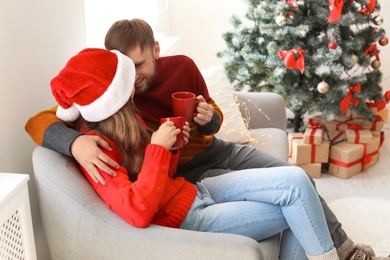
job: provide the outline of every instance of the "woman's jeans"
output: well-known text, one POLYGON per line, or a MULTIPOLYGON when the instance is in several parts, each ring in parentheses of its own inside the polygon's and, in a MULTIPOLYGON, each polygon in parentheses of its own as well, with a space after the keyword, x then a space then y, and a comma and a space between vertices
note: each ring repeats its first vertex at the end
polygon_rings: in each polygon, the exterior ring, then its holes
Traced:
POLYGON ((314 256, 323 254, 333 249, 333 243, 330 236, 320 201, 316 192, 307 175, 301 168, 294 166, 283 166, 281 167, 241 170, 214 177, 206 178, 196 184, 198 194, 181 228, 185 229, 209 232, 215 232, 239 234, 250 237, 258 241, 265 239, 283 231, 280 252, 280 259, 304 259, 301 248, 304 248, 305 254, 314 256))

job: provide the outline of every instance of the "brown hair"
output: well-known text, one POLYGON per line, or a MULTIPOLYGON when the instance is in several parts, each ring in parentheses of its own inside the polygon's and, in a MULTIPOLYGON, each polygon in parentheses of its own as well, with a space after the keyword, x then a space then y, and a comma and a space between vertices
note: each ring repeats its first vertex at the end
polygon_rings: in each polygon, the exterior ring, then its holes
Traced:
POLYGON ((93 130, 102 134, 114 142, 118 147, 122 155, 122 159, 119 163, 127 170, 130 181, 135 181, 141 168, 144 157, 145 148, 150 141, 151 132, 147 130, 145 126, 136 118, 136 110, 132 99, 129 100, 117 113, 102 121, 93 123, 91 122, 87 122, 87 128, 93 130))
POLYGON ((129 20, 125 19, 126 20, 120 20, 116 22, 111 26, 106 35, 105 40, 105 48, 109 50, 117 50, 125 54, 130 50, 140 45, 142 52, 146 46, 148 49, 153 50, 154 45, 155 41, 153 31, 148 23, 141 19, 133 19, 129 20))

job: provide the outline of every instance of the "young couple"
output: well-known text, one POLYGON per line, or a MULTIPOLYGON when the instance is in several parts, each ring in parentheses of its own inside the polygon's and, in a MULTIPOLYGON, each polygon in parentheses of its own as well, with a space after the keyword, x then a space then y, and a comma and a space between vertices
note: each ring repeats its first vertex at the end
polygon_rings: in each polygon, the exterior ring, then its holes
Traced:
POLYGON ((280 259, 302 259, 306 257, 316 259, 371 259, 374 254, 369 246, 354 244, 347 236, 334 215, 320 196, 316 193, 313 181, 300 169, 253 148, 222 141, 212 137, 222 123, 222 113, 208 94, 206 85, 198 69, 190 58, 182 56, 159 57, 159 45, 154 39, 150 26, 140 19, 117 21, 109 30, 106 37, 106 49, 120 51, 85 50, 74 56, 50 85, 61 93, 56 98, 59 106, 30 117, 25 129, 38 144, 74 157, 80 164, 86 176, 97 192, 115 212, 133 225, 143 227, 150 223, 201 231, 237 233, 251 237, 259 241, 283 231, 280 255, 280 259), (177 152, 168 151, 178 131, 169 123, 159 126, 159 118, 171 116, 171 94, 177 91, 190 91, 196 93, 201 101, 197 108, 197 115, 184 133, 187 144, 177 152), (63 121, 73 121, 79 109, 85 121, 80 132, 67 127, 63 121), (78 63, 86 63, 91 70, 86 75, 84 71, 69 73, 68 66, 77 66, 78 63), (93 57, 99 53, 113 60, 114 53, 118 64, 98 62, 93 57), (111 71, 106 86, 98 86, 100 71, 111 71), (69 119, 58 111, 67 110, 69 106, 77 112, 69 119), (136 67, 123 73, 121 63, 132 63, 132 59, 136 67), (90 84, 81 91, 82 81, 92 77, 90 84), (134 101, 124 89, 135 91, 134 101), (150 135, 140 116, 154 133, 150 135), (119 94, 112 90, 112 86, 119 89, 119 94))

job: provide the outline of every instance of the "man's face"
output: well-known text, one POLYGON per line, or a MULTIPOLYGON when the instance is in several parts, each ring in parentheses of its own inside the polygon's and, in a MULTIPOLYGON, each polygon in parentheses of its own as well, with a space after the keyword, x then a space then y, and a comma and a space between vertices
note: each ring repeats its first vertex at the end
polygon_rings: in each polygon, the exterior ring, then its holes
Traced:
POLYGON ((153 80, 156 72, 156 67, 155 60, 159 58, 159 46, 156 41, 155 46, 152 51, 151 49, 145 47, 143 51, 140 46, 135 47, 135 48, 128 51, 126 55, 132 59, 135 65, 137 75, 135 85, 134 83, 136 93, 138 94, 147 91, 153 80))

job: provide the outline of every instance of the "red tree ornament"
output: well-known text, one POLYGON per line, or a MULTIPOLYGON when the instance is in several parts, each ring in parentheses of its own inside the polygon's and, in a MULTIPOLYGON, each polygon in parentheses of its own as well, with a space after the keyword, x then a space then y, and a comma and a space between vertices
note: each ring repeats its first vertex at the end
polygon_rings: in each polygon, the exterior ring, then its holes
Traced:
POLYGON ((364 6, 363 6, 360 11, 362 15, 367 15, 369 13, 368 9, 364 6))
POLYGON ((331 49, 336 49, 337 47, 336 43, 333 41, 332 41, 328 44, 328 48, 331 49))
POLYGON ((387 37, 383 37, 383 38, 379 40, 379 44, 382 46, 386 46, 388 43, 388 38, 387 37))

